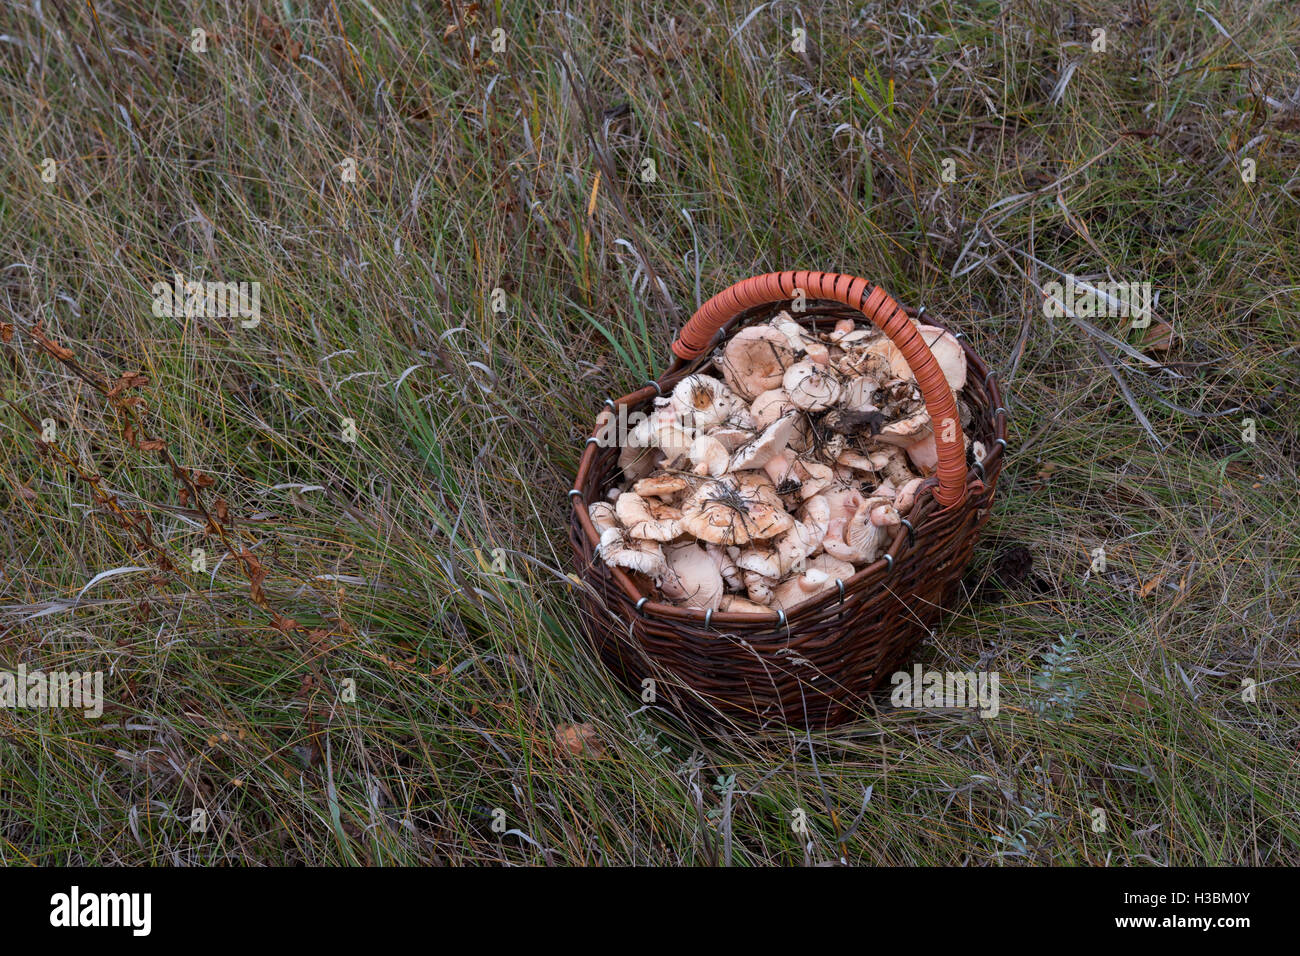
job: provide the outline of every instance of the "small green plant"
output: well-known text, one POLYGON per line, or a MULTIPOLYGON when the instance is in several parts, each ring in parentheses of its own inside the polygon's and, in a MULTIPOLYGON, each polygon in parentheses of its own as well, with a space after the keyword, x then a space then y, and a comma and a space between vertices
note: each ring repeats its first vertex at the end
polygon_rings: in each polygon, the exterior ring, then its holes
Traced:
POLYGON ((1074 663, 1077 652, 1077 633, 1067 638, 1063 635, 1044 656, 1044 668, 1034 677, 1033 684, 1042 696, 1032 702, 1033 709, 1039 716, 1049 719, 1072 719, 1078 702, 1085 694, 1075 673, 1074 663))

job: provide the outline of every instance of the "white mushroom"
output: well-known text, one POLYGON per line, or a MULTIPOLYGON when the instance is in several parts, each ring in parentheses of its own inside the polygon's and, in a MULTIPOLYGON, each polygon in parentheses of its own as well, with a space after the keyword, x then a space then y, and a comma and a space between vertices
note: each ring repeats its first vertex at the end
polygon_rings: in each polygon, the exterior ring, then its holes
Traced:
POLYGON ((904 514, 910 510, 915 502, 915 498, 923 479, 918 477, 906 482, 897 492, 894 499, 894 505, 899 514, 904 514))
POLYGON ((756 574, 764 578, 778 579, 785 573, 782 569, 779 554, 775 548, 765 542, 754 544, 740 551, 736 559, 736 565, 745 574, 756 574))
POLYGON ((861 412, 873 411, 877 410, 873 402, 877 389, 877 382, 866 376, 856 376, 849 380, 843 391, 839 406, 850 411, 861 412))
POLYGON ((776 539, 776 550, 781 574, 787 574, 793 569, 802 566, 806 559, 817 553, 821 548, 829 522, 829 502, 821 495, 809 499, 803 507, 804 519, 796 522, 792 528, 776 539))
POLYGON ((743 408, 743 404, 723 382, 704 374, 692 374, 681 380, 674 389, 671 396, 671 403, 677 418, 686 428, 707 429, 722 422, 735 411, 743 408))
POLYGON ((703 434, 697 437, 690 447, 689 456, 695 473, 704 476, 719 476, 726 472, 730 463, 730 456, 725 446, 711 435, 703 434))
POLYGON ((771 609, 763 605, 735 594, 727 594, 722 597, 718 607, 719 611, 735 613, 752 613, 771 614, 771 609))
POLYGON ((670 500, 688 489, 688 483, 683 477, 664 473, 659 473, 639 480, 632 486, 632 491, 643 498, 656 497, 666 500, 670 500))
POLYGON ((730 471, 736 471, 761 468, 773 457, 783 451, 794 433, 796 426, 797 413, 792 413, 772 423, 752 442, 736 451, 730 463, 730 471))
POLYGON ((823 591, 837 589, 836 580, 847 581, 855 572, 852 564, 838 560, 829 555, 820 555, 809 563, 803 573, 789 578, 778 585, 773 594, 773 606, 784 609, 788 609, 813 597, 823 591))
POLYGON ((826 366, 820 365, 810 360, 805 360, 791 366, 784 375, 782 384, 792 404, 801 409, 814 412, 827 409, 839 400, 842 390, 837 372, 826 366))
POLYGON ((716 609, 724 592, 721 574, 713 559, 696 541, 669 546, 664 552, 667 567, 660 581, 660 588, 664 595, 682 606, 703 609, 716 609))
POLYGON ((622 528, 611 527, 602 534, 597 552, 602 560, 610 567, 619 567, 638 572, 655 579, 659 578, 666 569, 665 557, 658 542, 629 537, 622 528))
POLYGON ((955 392, 964 387, 967 375, 967 366, 965 353, 959 341, 951 333, 933 326, 917 324, 917 329, 930 349, 943 372, 951 389, 955 392))
POLYGON ((794 518, 785 512, 781 500, 765 477, 751 472, 736 474, 705 482, 684 505, 681 528, 699 539, 716 544, 743 545, 751 541, 771 538, 789 529, 794 523, 794 518))
POLYGON ((888 543, 892 528, 900 524, 900 517, 888 498, 871 498, 865 500, 845 526, 842 538, 827 537, 824 543, 826 553, 836 558, 856 564, 869 563, 875 560, 882 547, 888 543))
POLYGON ((788 395, 783 388, 774 388, 761 393, 753 402, 750 407, 750 413, 756 427, 761 428, 766 428, 793 408, 788 395))
POLYGON ((734 590, 740 590, 743 586, 743 576, 732 553, 734 549, 710 543, 706 547, 706 551, 714 562, 727 588, 734 590))
POLYGON ((669 541, 679 536, 682 530, 682 524, 680 520, 669 518, 662 519, 656 515, 647 501, 634 492, 624 492, 615 503, 615 511, 619 521, 631 537, 656 541, 669 541))
POLYGON ((742 329, 726 343, 719 363, 727 384, 734 392, 747 401, 751 401, 764 391, 780 386, 786 369, 794 362, 794 353, 786 336, 778 330, 766 325, 755 325, 742 329))
POLYGON ((923 410, 905 418, 885 425, 875 437, 879 442, 904 449, 917 468, 925 474, 932 472, 937 465, 937 448, 934 441, 932 422, 927 412, 923 410))
POLYGON ((599 536, 603 536, 605 532, 611 529, 620 527, 616 514, 614 506, 607 502, 595 502, 588 506, 588 513, 599 536))
POLYGON ((777 583, 778 578, 765 576, 753 571, 744 571, 744 578, 748 599, 760 605, 769 605, 773 599, 773 589, 777 583))

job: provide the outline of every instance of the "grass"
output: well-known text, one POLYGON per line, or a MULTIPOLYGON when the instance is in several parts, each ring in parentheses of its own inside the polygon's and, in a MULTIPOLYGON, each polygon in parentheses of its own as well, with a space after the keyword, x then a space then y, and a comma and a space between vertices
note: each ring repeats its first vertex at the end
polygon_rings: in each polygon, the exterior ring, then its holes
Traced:
POLYGON ((99 721, 65 710, 0 709, 0 862, 7 864, 816 864, 1300 864, 1298 638, 1300 293, 1300 10, 1286 4, 916 2, 897 12, 836 2, 805 18, 797 5, 574 0, 561 4, 93 2, 6 6, 0 13, 0 388, 0 668, 104 670, 107 707, 99 721), (565 493, 600 402, 663 370, 672 336, 701 300, 747 274, 802 266, 862 274, 963 329, 1008 385, 1011 453, 964 595, 920 653, 927 667, 1001 673, 999 717, 891 707, 887 691, 854 724, 829 732, 700 736, 618 690, 583 642, 571 582, 565 493), (1089 320, 1129 349, 1042 314, 1040 288, 1061 274, 1151 282, 1177 342, 1162 352, 1119 319, 1089 320), (261 284, 261 320, 155 317, 151 287, 173 276, 261 284), (558 727, 589 722, 604 751, 575 757, 556 745, 558 727))

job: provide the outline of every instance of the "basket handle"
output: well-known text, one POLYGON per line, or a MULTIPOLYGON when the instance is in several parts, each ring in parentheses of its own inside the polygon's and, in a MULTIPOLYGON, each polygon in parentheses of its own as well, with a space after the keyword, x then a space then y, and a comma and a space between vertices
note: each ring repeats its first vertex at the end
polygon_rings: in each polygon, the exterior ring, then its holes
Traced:
POLYGON ((707 350, 720 329, 742 312, 753 307, 792 298, 799 288, 808 299, 833 300, 861 312, 866 318, 882 330, 901 351, 916 379, 935 429, 939 483, 933 495, 944 507, 958 504, 967 496, 965 450, 959 414, 953 393, 934 356, 901 306, 881 288, 865 280, 842 274, 813 271, 788 271, 759 275, 739 281, 706 301, 683 327, 671 349, 682 361, 690 361, 707 350))

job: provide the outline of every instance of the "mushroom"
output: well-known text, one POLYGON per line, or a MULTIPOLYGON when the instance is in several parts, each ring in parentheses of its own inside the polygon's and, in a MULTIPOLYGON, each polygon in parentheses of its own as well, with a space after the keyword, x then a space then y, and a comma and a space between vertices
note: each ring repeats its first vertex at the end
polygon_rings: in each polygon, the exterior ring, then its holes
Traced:
POLYGON ((937 466, 937 448, 934 441, 932 423, 928 413, 923 410, 899 421, 893 422, 883 427, 876 437, 879 442, 903 448, 918 469, 927 474, 937 466))
POLYGON ((874 357, 886 367, 891 377, 907 381, 914 381, 915 378, 903 354, 890 338, 883 336, 868 344, 865 350, 866 354, 874 357))
POLYGON ((643 498, 655 497, 669 500, 689 488, 688 482, 682 477, 664 473, 660 473, 646 477, 634 483, 632 491, 643 498))
POLYGON ((720 441, 708 434, 702 434, 697 437, 690 447, 689 456, 696 474, 707 476, 717 476, 727 472, 731 457, 727 449, 720 441))
POLYGON ((741 402, 723 382, 704 374, 692 374, 681 380, 674 389, 671 396, 671 403, 677 418, 684 426, 700 429, 707 429, 722 422, 734 411, 743 407, 741 402))
POLYGON ((851 448, 845 448, 836 458, 837 464, 853 470, 864 472, 874 472, 876 468, 869 457, 851 448))
POLYGON ((844 527, 842 538, 833 538, 829 534, 824 543, 826 553, 836 558, 856 564, 873 562, 882 547, 888 542, 891 528, 898 526, 900 522, 900 515, 887 497, 873 497, 862 502, 857 511, 844 527))
POLYGON ((743 328, 727 342, 719 362, 726 384, 743 399, 751 401, 763 392, 780 386, 786 369, 794 362, 794 353, 785 334, 770 326, 756 325, 743 328))
POLYGON ((697 542, 692 541, 670 546, 664 552, 666 569, 660 580, 660 588, 664 595, 682 606, 703 609, 716 609, 724 592, 722 576, 713 559, 697 542))
POLYGON ((964 387, 967 375, 967 366, 965 353, 960 343, 953 334, 937 327, 918 324, 916 328, 930 349, 945 376, 951 389, 955 392, 964 387))
POLYGON ((790 313, 786 311, 781 311, 768 324, 782 333, 786 338, 789 348, 796 353, 805 352, 814 341, 806 336, 804 327, 794 320, 790 313))
POLYGON ((792 404, 801 409, 814 412, 827 409, 839 400, 842 389, 837 373, 827 366, 819 365, 809 359, 792 365, 785 373, 782 384, 792 404))
POLYGON ((895 446, 886 445, 881 448, 870 453, 868 457, 875 467, 877 472, 882 474, 896 485, 903 485, 915 477, 905 462, 903 451, 895 446))
POLYGON ((659 543, 652 541, 628 537, 622 528, 611 528, 602 535, 597 551, 601 559, 610 567, 619 567, 638 572, 658 580, 666 568, 665 558, 659 543))
POLYGON ((740 551, 736 559, 736 564, 743 574, 755 574, 767 579, 778 579, 785 573, 782 569, 780 557, 776 548, 766 543, 752 545, 740 551))
POLYGON ((773 605, 779 608, 788 609, 813 597, 820 592, 837 588, 836 580, 845 581, 855 573, 854 565, 827 555, 819 555, 817 559, 809 563, 803 573, 793 576, 779 584, 773 594, 773 605))
POLYGON ((796 426, 797 413, 793 413, 777 420, 765 428, 754 441, 735 452, 730 463, 730 471, 761 468, 772 458, 784 450, 794 433, 796 426))
POLYGON ((763 605, 735 594, 724 594, 717 609, 724 612, 739 613, 755 613, 770 614, 771 610, 763 605))
POLYGON ((827 489, 835 479, 834 471, 832 467, 823 463, 803 458, 796 458, 793 464, 793 471, 800 483, 800 494, 805 501, 827 489))
POLYGON ((877 388, 876 382, 866 376, 857 376, 850 379, 844 388, 839 404, 841 408, 851 411, 860 412, 877 411, 873 401, 877 388))
POLYGON ((754 440, 759 432, 752 426, 747 426, 726 422, 709 430, 708 435, 722 444, 729 454, 734 452, 742 446, 754 440))
POLYGON ((771 603, 773 599, 773 589, 779 580, 775 577, 768 577, 753 571, 744 571, 744 578, 748 599, 760 605, 766 605, 771 603))
POLYGON ((614 506, 619 521, 631 537, 656 541, 670 541, 680 535, 682 530, 682 521, 674 518, 661 518, 655 514, 648 502, 635 492, 626 492, 619 497, 614 506))
POLYGON ((714 562, 727 588, 734 590, 738 590, 743 587, 743 577, 730 548, 710 543, 706 545, 706 551, 714 562))
POLYGON ((746 472, 738 475, 728 475, 704 483, 684 504, 681 528, 700 539, 717 544, 738 545, 773 537, 789 529, 794 523, 794 518, 784 511, 781 500, 765 477, 746 472))
POLYGON ((913 478, 898 489, 894 499, 894 505, 900 515, 909 512, 914 505, 916 495, 924 479, 920 478, 913 478))
POLYGON ((937 467, 938 461, 937 448, 933 434, 929 434, 914 444, 907 447, 906 451, 909 458, 916 467, 924 474, 931 474, 937 467))
POLYGON ((750 413, 757 428, 765 428, 787 413, 789 409, 793 408, 788 395, 783 388, 774 388, 761 393, 753 402, 750 407, 750 413))
POLYGON ((821 549, 828 525, 830 508, 824 496, 811 497, 803 506, 804 520, 796 522, 791 529, 776 539, 776 551, 781 573, 788 574, 793 568, 801 567, 805 559, 815 554, 821 549))

